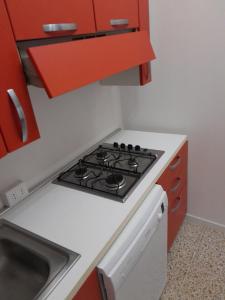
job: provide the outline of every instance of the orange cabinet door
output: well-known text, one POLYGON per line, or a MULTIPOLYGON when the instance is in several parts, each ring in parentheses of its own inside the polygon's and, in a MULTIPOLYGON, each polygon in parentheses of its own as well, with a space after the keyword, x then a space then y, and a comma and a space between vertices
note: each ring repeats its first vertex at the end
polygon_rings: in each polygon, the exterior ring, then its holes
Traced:
POLYGON ((27 53, 29 54, 50 98, 64 93, 96 81, 100 80, 117 73, 139 65, 152 59, 154 55, 151 45, 148 38, 147 32, 142 31, 140 32, 134 32, 130 33, 113 35, 94 39, 89 39, 49 45, 29 48, 27 53))
POLYGON ((7 154, 7 152, 3 138, 1 132, 0 133, 0 158, 7 154))
POLYGON ((101 292, 98 279, 97 270, 95 269, 91 274, 83 285, 78 292, 74 297, 73 300, 102 300, 101 292))
POLYGON ((21 63, 18 54, 15 42, 3 0, 0 0, 0 40, 4 41, 4 45, 0 49, 0 63, 1 67, 0 88, 0 127, 8 152, 12 151, 38 138, 39 134, 27 89, 21 63))
POLYGON ((108 31, 121 29, 132 28, 139 28, 138 9, 138 0, 94 0, 94 5, 96 20, 97 31, 108 31))
POLYGON ((57 0, 19 0, 6 0, 7 5, 13 28, 16 40, 22 40, 43 38, 47 38, 60 35, 69 35, 89 33, 95 32, 95 27, 94 14, 92 0, 63 0, 65 1, 57 0))

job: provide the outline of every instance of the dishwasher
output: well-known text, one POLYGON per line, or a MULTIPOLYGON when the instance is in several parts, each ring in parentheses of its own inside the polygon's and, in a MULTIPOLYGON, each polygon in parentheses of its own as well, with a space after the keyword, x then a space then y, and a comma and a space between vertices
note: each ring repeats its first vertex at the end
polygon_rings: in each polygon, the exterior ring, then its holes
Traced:
POLYGON ((155 185, 140 207, 98 265, 98 273, 102 294, 104 300, 159 300, 160 297, 166 283, 167 275, 167 225, 168 201, 167 196, 160 185, 155 185))

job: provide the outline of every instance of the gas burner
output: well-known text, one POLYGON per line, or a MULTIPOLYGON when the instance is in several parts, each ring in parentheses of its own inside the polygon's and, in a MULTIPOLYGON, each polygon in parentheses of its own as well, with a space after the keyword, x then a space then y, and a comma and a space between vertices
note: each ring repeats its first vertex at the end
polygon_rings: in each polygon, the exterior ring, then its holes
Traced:
POLYGON ((110 157, 110 153, 109 153, 106 151, 102 150, 96 153, 96 159, 100 161, 105 161, 110 157))
POLYGON ((128 161, 128 165, 130 165, 132 167, 138 167, 139 164, 138 163, 135 157, 131 157, 128 161))
POLYGON ((116 190, 122 188, 125 184, 125 179, 123 175, 119 174, 110 174, 105 180, 105 185, 108 189, 112 190, 116 190))
POLYGON ((78 166, 74 171, 74 176, 75 178, 84 179, 88 178, 89 176, 88 168, 84 166, 78 166))

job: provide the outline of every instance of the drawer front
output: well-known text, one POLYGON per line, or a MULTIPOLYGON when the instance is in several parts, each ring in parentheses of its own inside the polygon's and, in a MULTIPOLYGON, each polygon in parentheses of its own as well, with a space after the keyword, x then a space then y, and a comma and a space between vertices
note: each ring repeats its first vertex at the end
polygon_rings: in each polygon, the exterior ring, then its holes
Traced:
POLYGON ((62 1, 58 0, 32 0, 34 1, 26 0, 20 0, 18 5, 18 0, 6 0, 8 10, 16 39, 21 40, 44 38, 53 37, 63 35, 71 35, 95 32, 94 10, 93 9, 92 0, 66 0, 62 1), (47 26, 50 24, 56 24, 56 26, 47 26), (46 25, 44 28, 43 25, 46 25))
POLYGON ((188 144, 187 141, 177 154, 173 160, 168 167, 168 176, 172 177, 171 178, 178 175, 181 171, 183 169, 187 169, 187 162, 188 148, 188 144))
POLYGON ((181 192, 173 198, 172 204, 168 211, 168 250, 169 250, 177 234, 186 214, 187 208, 187 186, 184 186, 181 192))
POLYGON ((96 19, 97 31, 104 31, 119 30, 129 28, 139 28, 138 4, 138 0, 94 0, 95 15, 96 19))

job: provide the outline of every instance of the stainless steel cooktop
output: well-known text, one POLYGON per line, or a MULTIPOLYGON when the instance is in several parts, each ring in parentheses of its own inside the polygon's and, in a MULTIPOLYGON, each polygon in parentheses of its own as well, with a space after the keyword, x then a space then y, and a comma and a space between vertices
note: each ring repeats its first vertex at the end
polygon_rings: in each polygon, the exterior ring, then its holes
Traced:
POLYGON ((130 192, 144 175, 160 158, 163 155, 164 151, 142 148, 138 145, 134 146, 130 144, 126 145, 123 143, 119 144, 116 142, 113 144, 103 144, 99 146, 93 151, 86 155, 68 170, 61 174, 54 183, 96 194, 122 202, 125 202, 130 192))

